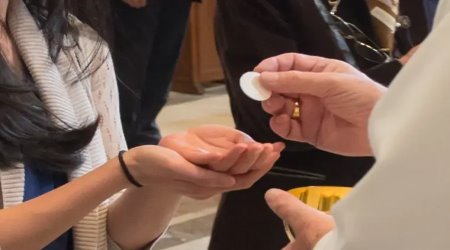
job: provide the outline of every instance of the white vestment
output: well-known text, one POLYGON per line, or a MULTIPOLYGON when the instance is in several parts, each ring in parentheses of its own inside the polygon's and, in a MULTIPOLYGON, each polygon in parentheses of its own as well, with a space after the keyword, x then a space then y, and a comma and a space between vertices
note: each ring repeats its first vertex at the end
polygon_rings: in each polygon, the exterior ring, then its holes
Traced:
POLYGON ((336 228, 320 240, 314 250, 388 250, 392 249, 411 250, 450 250, 450 0, 441 0, 433 31, 415 55, 400 73, 385 96, 377 105, 372 115, 369 129, 372 147, 377 160, 372 170, 357 185, 348 197, 335 206, 332 213, 337 223, 336 228))

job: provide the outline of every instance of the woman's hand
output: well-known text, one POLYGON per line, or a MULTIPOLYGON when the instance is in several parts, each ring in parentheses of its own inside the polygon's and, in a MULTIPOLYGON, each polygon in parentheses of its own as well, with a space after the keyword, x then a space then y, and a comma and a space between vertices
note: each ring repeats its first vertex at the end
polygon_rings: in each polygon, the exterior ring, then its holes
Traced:
POLYGON ((234 175, 241 175, 253 171, 266 168, 268 163, 273 165, 273 159, 284 149, 284 145, 280 143, 269 144, 271 143, 261 144, 256 142, 249 136, 244 133, 234 129, 218 125, 205 125, 190 129, 185 132, 170 135, 162 139, 160 145, 170 148, 178 152, 185 158, 194 164, 201 165, 218 172, 225 172, 234 175))
POLYGON ((283 250, 312 250, 320 239, 327 233, 331 231, 335 226, 334 219, 329 215, 307 206, 298 199, 286 192, 281 190, 273 189, 267 192, 265 198, 270 208, 282 219, 289 225, 294 232, 296 238, 295 241, 286 246, 283 250))
POLYGON ((222 192, 249 188, 258 180, 271 169, 274 164, 279 157, 281 152, 284 148, 284 143, 276 143, 272 144, 268 143, 264 144, 257 143, 246 134, 234 129, 217 125, 205 125, 190 129, 188 131, 167 136, 161 140, 160 145, 173 149, 190 162, 202 166, 210 171, 229 174, 235 178, 236 183, 231 187, 223 189, 222 192))
POLYGON ((254 70, 262 73, 260 78, 262 85, 274 93, 272 97, 263 103, 263 109, 274 116, 269 123, 274 132, 285 138, 290 140, 306 142, 325 150, 344 155, 359 156, 372 155, 368 137, 368 120, 374 106, 383 94, 385 89, 351 66, 343 62, 324 58, 290 53, 267 59, 258 65, 254 70), (301 101, 301 118, 291 118, 295 101, 301 101))
POLYGON ((186 160, 178 153, 170 149, 153 145, 151 146, 143 146, 134 148, 124 154, 124 159, 135 178, 147 188, 158 190, 170 194, 185 195, 192 198, 201 199, 209 197, 229 189, 236 185, 236 179, 230 175, 224 173, 220 173, 197 166, 186 160))

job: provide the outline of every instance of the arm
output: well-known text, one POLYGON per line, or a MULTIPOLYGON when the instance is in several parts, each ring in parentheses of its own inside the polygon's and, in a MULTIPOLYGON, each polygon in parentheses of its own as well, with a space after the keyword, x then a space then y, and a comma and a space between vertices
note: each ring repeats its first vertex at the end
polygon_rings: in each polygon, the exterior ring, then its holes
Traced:
POLYGON ((336 228, 320 241, 316 249, 343 249, 342 244, 352 249, 446 249, 450 244, 448 234, 449 226, 448 213, 450 206, 449 200, 440 198, 449 196, 448 181, 450 174, 448 165, 450 144, 449 137, 449 119, 450 107, 448 91, 448 69, 441 66, 450 64, 450 54, 435 49, 445 43, 450 25, 450 15, 447 15, 423 44, 415 57, 408 63, 391 88, 386 97, 375 110, 371 119, 371 140, 376 154, 377 162, 367 176, 360 182, 355 190, 334 209, 333 215, 336 220, 336 228), (409 110, 422 111, 409 113, 409 110))
MULTIPOLYGON (((137 249, 142 247, 140 239, 145 235, 145 242, 149 242, 153 239, 162 232, 161 228, 165 226, 178 197, 176 194, 186 194, 192 197, 201 197, 205 195, 212 195, 236 187, 238 183, 231 176, 201 168, 188 162, 174 151, 156 146, 146 146, 130 150, 125 154, 124 159, 132 173, 145 187, 139 190, 130 187, 127 180, 122 173, 117 159, 113 159, 88 174, 44 195, 15 207, 7 208, 0 211, 0 246, 6 249, 41 249, 77 223, 81 219, 102 202, 119 191, 128 188, 123 197, 116 201, 108 218, 108 227, 116 242, 126 249, 137 249), (141 227, 136 227, 132 224, 139 219, 143 220, 146 225, 141 227), (171 199, 159 196, 167 190, 167 194, 173 194, 171 199), (123 235, 130 236, 131 241, 123 240, 123 235), (123 221, 123 224, 114 223, 123 221)), ((271 164, 278 158, 273 157, 271 164)))
MULTIPOLYGON (((113 241, 118 243, 121 246, 126 246, 126 249, 140 249, 147 245, 159 236, 167 226, 181 196, 172 192, 165 192, 159 187, 152 185, 141 189, 134 188, 124 191, 110 206, 108 210, 108 232, 113 241)), ((116 156, 120 150, 127 148, 123 133, 120 116, 120 110, 118 98, 118 88, 112 60, 108 49, 104 46, 101 51, 96 56, 94 66, 97 68, 91 78, 93 97, 96 109, 101 116, 102 120, 101 128, 103 140, 108 158, 116 156)))
POLYGON ((155 186, 149 186, 139 189, 134 188, 126 191, 110 206, 108 212, 108 231, 111 238, 124 249, 143 249, 151 246, 154 242, 163 232, 167 227, 176 209, 181 198, 181 195, 155 186))
POLYGON ((114 159, 90 173, 63 186, 49 193, 17 206, 0 210, 0 247, 3 249, 41 249, 55 239, 74 225, 93 209, 106 199, 120 190, 128 187, 128 183, 121 172, 118 161, 114 159))
POLYGON ((108 231, 111 238, 125 249, 143 249, 152 245, 156 239, 160 236, 167 227, 180 201, 181 195, 170 192, 166 192, 160 188, 154 187, 144 187, 146 188, 129 190, 123 193, 116 202, 110 205, 108 215, 108 231))
MULTIPOLYGON (((201 168, 188 162, 174 151, 156 146, 146 146, 130 150, 123 156, 133 175, 146 187, 139 191, 130 187, 127 180, 122 173, 117 159, 113 159, 88 174, 44 195, 15 207, 7 208, 0 211, 0 246, 5 249, 41 249, 77 223, 81 219, 102 202, 119 191, 128 188, 127 193, 112 206, 112 212, 108 216, 110 233, 115 236, 114 240, 126 249, 137 249, 141 247, 139 237, 148 232, 153 232, 159 236, 161 232, 159 225, 163 226, 171 215, 170 209, 174 207, 175 195, 173 199, 162 198, 154 192, 165 190, 171 194, 187 194, 193 197, 201 197, 207 195, 212 195, 236 187, 237 183, 233 177, 201 168), (132 224, 135 220, 127 221, 128 217, 127 213, 132 213, 131 218, 144 220, 147 224, 141 228, 136 228, 132 224), (122 242, 121 235, 129 235, 133 241, 128 246, 128 239, 122 242), (127 207, 126 213, 118 213, 113 208, 124 208, 127 207), (139 210, 137 203, 142 204, 147 211, 139 210), (140 199, 149 199, 149 201, 137 201, 136 196, 140 199), (113 223, 118 221, 125 221, 120 225, 113 223), (142 233, 135 236, 137 230, 142 233), (154 212, 149 210, 154 208, 154 212)), ((151 234, 146 236, 146 242, 150 242, 153 238, 151 234)), ((271 164, 278 158, 274 157, 271 164)))

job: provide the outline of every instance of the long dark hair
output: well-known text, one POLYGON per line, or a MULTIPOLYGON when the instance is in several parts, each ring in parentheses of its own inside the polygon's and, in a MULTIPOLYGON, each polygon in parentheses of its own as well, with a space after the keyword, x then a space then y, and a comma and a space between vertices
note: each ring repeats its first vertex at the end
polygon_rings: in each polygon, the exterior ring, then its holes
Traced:
MULTIPOLYGON (((99 120, 79 128, 73 128, 67 125, 56 125, 54 121, 59 119, 47 110, 32 82, 15 74, 4 58, 0 56, 0 169, 9 168, 20 162, 29 161, 36 161, 42 163, 31 165, 60 172, 67 172, 77 167, 83 161, 80 151, 87 146, 94 136, 99 120)), ((98 32, 99 36, 95 50, 99 50, 101 44, 110 38, 108 18, 109 12, 108 1, 94 0, 23 0, 46 37, 51 57, 54 62, 60 53, 70 49, 63 44, 63 39, 71 37, 76 44, 78 37, 78 30, 70 22, 69 13, 73 13, 83 21, 88 24, 98 32)), ((83 74, 77 77, 86 77, 94 72, 90 70, 83 70, 83 74)))

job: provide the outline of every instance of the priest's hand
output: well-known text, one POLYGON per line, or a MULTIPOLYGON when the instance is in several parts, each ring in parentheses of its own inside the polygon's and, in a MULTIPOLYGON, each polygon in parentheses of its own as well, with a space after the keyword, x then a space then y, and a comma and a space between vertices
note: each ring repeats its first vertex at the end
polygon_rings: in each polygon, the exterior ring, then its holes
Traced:
POLYGON ((244 133, 234 129, 223 126, 215 125, 203 125, 183 132, 170 135, 165 137, 161 140, 160 145, 176 151, 186 159, 195 164, 204 166, 209 169, 219 172, 227 173, 235 176, 237 183, 233 189, 240 189, 249 187, 271 169, 284 147, 284 143, 268 143, 262 144, 256 142, 244 133))
POLYGON ((295 235, 295 241, 286 246, 283 250, 312 250, 316 244, 324 235, 332 230, 335 226, 334 219, 329 215, 312 208, 306 205, 292 195, 284 191, 276 189, 270 189, 265 196, 266 200, 271 209, 282 219, 289 224, 295 235))
POLYGON ((420 47, 420 45, 418 45, 414 47, 409 50, 407 54, 406 54, 397 60, 403 65, 406 65, 409 61, 415 54, 416 52, 420 47))
POLYGON ((285 138, 290 140, 306 142, 324 150, 344 155, 357 156, 363 156, 372 155, 368 137, 368 120, 374 106, 385 91, 385 87, 373 81, 365 75, 346 63, 340 61, 318 57, 290 53, 266 59, 254 69, 258 72, 262 72, 260 80, 262 85, 273 92, 272 97, 263 103, 263 109, 273 116, 270 122, 270 126, 274 132, 285 138), (296 118, 292 116, 295 102, 300 103, 300 117, 296 118))

